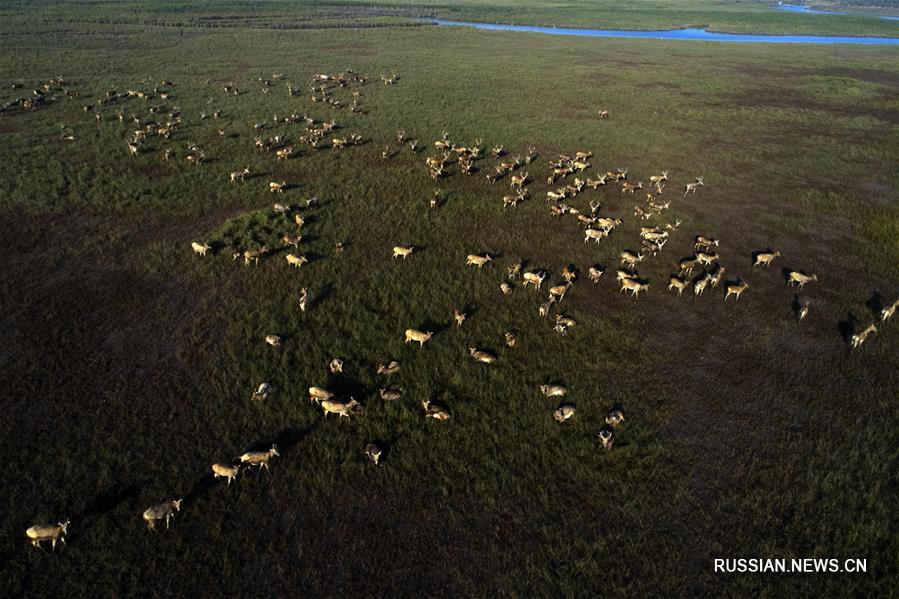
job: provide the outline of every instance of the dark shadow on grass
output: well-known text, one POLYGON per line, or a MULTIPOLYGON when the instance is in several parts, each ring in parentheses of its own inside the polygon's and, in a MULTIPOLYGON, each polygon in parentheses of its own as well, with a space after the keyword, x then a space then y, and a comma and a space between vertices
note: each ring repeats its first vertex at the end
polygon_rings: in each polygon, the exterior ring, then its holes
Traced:
POLYGON ((881 313, 885 306, 884 301, 885 297, 876 290, 875 290, 866 302, 865 304, 868 308, 874 315, 879 317, 881 313))
POLYGON ((839 321, 838 328, 839 333, 844 343, 849 347, 852 335, 855 333, 858 326, 859 320, 851 311, 844 320, 839 321))

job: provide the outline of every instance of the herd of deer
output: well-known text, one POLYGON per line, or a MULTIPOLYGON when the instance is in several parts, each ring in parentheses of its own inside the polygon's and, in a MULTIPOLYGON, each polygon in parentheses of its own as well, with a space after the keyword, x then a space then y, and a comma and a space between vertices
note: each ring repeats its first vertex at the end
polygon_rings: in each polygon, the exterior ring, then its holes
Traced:
MULTIPOLYGON (((577 151, 572 155, 560 154, 557 160, 549 162, 546 197, 552 217, 575 216, 576 225, 583 228, 584 242, 600 243, 622 225, 623 219, 600 213, 602 203, 591 199, 588 210, 577 209, 571 201, 584 191, 617 184, 623 197, 645 190, 646 204, 634 206, 634 217, 644 222, 667 211, 672 201, 661 200, 670 171, 648 177, 648 186, 628 179, 629 169, 617 168, 592 179, 584 173, 592 168, 592 151, 577 151)), ((167 108, 163 102, 171 97, 172 84, 166 80, 149 92, 131 89, 126 92, 108 91, 101 106, 135 98, 163 101, 148 106, 152 115, 169 111, 165 125, 132 114, 130 119, 137 127, 125 138, 130 155, 141 155, 142 145, 153 135, 169 141, 183 123, 179 108, 167 108)), ((695 298, 722 283, 725 271, 717 251, 719 240, 696 235, 693 255, 678 262, 679 272, 670 276, 668 288, 681 296, 691 285, 695 298)), ((651 287, 649 281, 640 278, 635 269, 648 258, 656 256, 683 222, 679 219, 661 226, 640 226, 640 250, 625 249, 619 253, 620 267, 615 276, 621 291, 636 298, 651 287)), ((499 161, 484 177, 490 185, 508 175, 511 194, 503 195, 503 207, 513 208, 530 197, 531 172, 522 168, 533 163, 538 156, 535 146, 528 146, 525 156, 508 157, 502 144, 489 149, 489 155, 499 161)), ((446 167, 454 155, 460 172, 469 175, 479 172, 476 164, 488 154, 480 138, 470 145, 456 144, 446 131, 433 145, 437 153, 424 159, 430 177, 436 181, 447 175, 446 167)), ((312 102, 324 102, 338 110, 344 104, 333 96, 334 87, 364 85, 368 79, 348 69, 338 74, 315 74, 310 85, 312 102)), ((213 478, 224 478, 229 486, 244 468, 269 469, 269 461, 280 455, 275 444, 267 451, 248 451, 229 463, 215 463, 210 467, 213 478)), ((308 398, 320 406, 326 418, 330 413, 345 419, 363 412, 363 407, 355 398, 343 399, 324 387, 309 386, 308 398)), ((297 140, 315 150, 337 128, 335 121, 319 122, 305 115, 294 114, 280 119, 275 115, 273 123, 304 123, 307 129, 297 140)), ((539 292, 550 273, 543 270, 525 270, 521 259, 508 267, 499 288, 503 295, 512 295, 517 281, 539 292)), ((548 288, 548 299, 539 305, 538 314, 542 320, 559 308, 579 277, 578 269, 572 265, 562 268, 561 281, 548 288)), ((538 386, 541 395, 563 401, 552 412, 553 419, 562 424, 576 415, 578 408, 567 400, 567 386, 552 382, 538 386)), ((181 498, 152 505, 141 514, 151 532, 164 519, 167 529, 182 505, 181 498)), ((53 525, 31 526, 25 533, 33 545, 40 548, 42 542, 64 543, 69 520, 53 525)), ((255 146, 262 152, 274 151, 279 162, 296 157, 297 149, 282 135, 255 138, 255 146)), ((625 420, 621 406, 610 408, 597 438, 604 449, 613 448, 613 430, 625 420)), ((298 248, 302 240, 303 215, 292 207, 275 203, 274 212, 293 215, 297 231, 283 233, 284 248, 298 248)), ((424 417, 442 421, 452 418, 447 407, 425 399, 421 404, 424 417)), ((489 350, 473 346, 466 348, 472 360, 487 367, 497 364, 498 356, 489 350)), ((254 265, 270 251, 266 246, 237 250, 232 257, 254 265)), ((411 328, 404 331, 404 344, 426 345, 435 333, 411 328)), ((724 283, 724 302, 734 295, 735 302, 750 286, 740 278, 724 283)), ((803 289, 806 284, 818 281, 817 276, 791 270, 786 275, 787 284, 803 289)), ((553 330, 563 335, 577 325, 576 320, 558 311, 553 318, 553 330)), ((40 103, 50 89, 61 89, 71 96, 61 80, 49 82, 42 93, 35 89, 35 100, 15 103, 26 108, 40 103)), ((754 254, 753 269, 766 268, 782 254, 768 250, 754 254)), ((204 163, 205 153, 198 145, 187 141, 186 162, 198 166, 204 163)), ((466 265, 483 269, 495 260, 490 253, 466 255, 466 265)), ((341 148, 363 142, 358 133, 330 138, 330 147, 341 148)), ((850 336, 850 347, 857 348, 877 329, 873 323, 850 336)), ((274 393, 274 384, 265 380, 252 393, 251 400, 264 401, 274 393)), ((376 442, 368 442, 363 454, 377 466, 383 453, 376 442)), ((389 378, 401 370, 398 360, 377 366, 377 375, 389 378)), ((417 152, 420 143, 400 129, 396 134, 397 143, 417 152)), ((405 260, 416 253, 415 245, 395 245, 391 256, 405 260)), ((587 268, 587 280, 598 284, 607 269, 598 263, 587 268)), ((394 401, 403 397, 400 391, 385 386, 377 390, 382 401, 394 401)), ((683 185, 683 199, 705 185, 701 176, 683 185)), ((229 173, 229 183, 244 183, 251 170, 247 167, 229 173)), ((288 252, 286 262, 299 269, 309 261, 306 256, 288 252)), ((191 242, 192 250, 201 257, 214 250, 209 243, 191 242)), ((271 181, 268 186, 269 192, 282 193, 290 187, 286 181, 271 181)), ((265 94, 284 76, 276 73, 269 79, 260 79, 265 94)), ((881 321, 890 319, 899 305, 899 300, 881 309, 881 321)), ((808 315, 809 301, 796 301, 796 315, 801 320, 808 315)), ((283 343, 280 335, 264 335, 265 343, 277 349, 283 343)), ((511 330, 503 333, 505 346, 516 346, 518 335, 511 330)), ((335 357, 328 366, 332 374, 343 373, 343 361, 335 357)), ((298 308, 306 313, 310 291, 303 287, 298 308)), ((455 309, 452 316, 459 329, 469 316, 455 309)), ((361 113, 357 102, 362 92, 354 89, 351 111, 361 113)), ((235 84, 224 85, 225 94, 241 94, 235 84)), ((396 74, 380 78, 386 86, 396 84, 396 74)), ((388 144, 381 156, 387 160, 395 154, 388 144)), ((436 190, 430 207, 438 207, 441 192, 436 190)), ((299 90, 287 81, 288 95, 296 96, 299 90)), ((123 109, 116 111, 119 122, 126 121, 123 109)), ((171 147, 164 151, 166 161, 175 154, 171 147)), ((265 130, 266 122, 255 123, 255 131, 265 130)), ((222 111, 214 111, 211 118, 219 120, 222 111)), ((312 197, 306 206, 315 206, 318 200, 312 197)), ((608 118, 608 111, 600 111, 600 118, 608 118)))

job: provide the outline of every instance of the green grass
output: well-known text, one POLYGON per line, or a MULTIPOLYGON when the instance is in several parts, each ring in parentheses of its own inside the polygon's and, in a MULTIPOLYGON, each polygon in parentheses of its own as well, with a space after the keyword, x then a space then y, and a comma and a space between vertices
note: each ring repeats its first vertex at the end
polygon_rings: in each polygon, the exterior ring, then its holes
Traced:
MULTIPOLYGON (((297 10, 313 20, 355 7, 274 4, 179 6, 145 3, 115 6, 46 4, 9 22, 0 41, 0 101, 16 97, 58 74, 82 94, 31 113, 0 116, 0 230, 8 258, 1 284, 0 370, 6 390, 0 444, 9 483, 0 504, 0 590, 4 596, 42 596, 59 587, 69 595, 350 594, 718 595, 841 592, 888 596, 896 593, 896 321, 886 324, 859 352, 849 353, 839 334, 850 315, 866 325, 871 293, 897 297, 897 67, 892 48, 778 47, 563 38, 424 27, 275 30, 297 10), (618 252, 639 242, 632 200, 611 186, 573 199, 579 209, 595 198, 626 223, 601 245, 585 244, 572 218, 552 219, 543 198, 548 159, 581 149, 593 150, 595 172, 628 166, 633 181, 669 169, 671 210, 655 222, 684 221, 664 251, 638 268, 652 288, 636 301, 619 294, 613 279, 618 252), (534 144, 532 198, 513 210, 501 208, 508 184, 453 173, 435 185, 423 164, 444 129, 459 143, 504 144, 514 156, 534 144), (176 83, 168 106, 179 106, 186 123, 170 142, 151 137, 138 157, 128 156, 116 108, 149 118, 147 102, 134 98, 103 109, 99 126, 81 107, 110 89, 147 88, 164 78, 176 83), (561 305, 579 324, 563 337, 536 314, 545 292, 498 293, 504 269, 518 257, 549 271, 555 284, 564 265, 605 264, 609 272, 597 285, 580 279, 561 305), (722 264, 752 285, 738 304, 722 302, 722 288, 699 300, 665 293, 667 278, 700 233, 721 239, 722 264), (342 150, 307 151, 286 163, 253 148, 254 123, 268 119, 263 135, 299 136, 300 125, 271 125, 271 117, 294 112, 339 123, 338 136, 358 130, 367 143, 342 150), (712 573, 713 557, 867 557, 869 575, 725 576, 712 573), (368 75, 359 116, 286 94, 284 81, 263 96, 256 78, 281 72, 304 89, 312 74, 348 68, 368 75), (207 479, 209 464, 276 441, 282 450, 269 478, 250 473, 229 488, 207 479), (278 241, 293 221, 270 210, 273 202, 301 204, 315 194, 324 202, 311 210, 299 251, 314 259, 300 270, 288 267, 278 241), (303 395, 309 385, 325 385, 366 403, 365 414, 351 421, 326 418, 303 395), (797 326, 779 270, 783 266, 819 273, 808 320, 797 326), (73 518, 67 550, 47 556, 26 545, 25 527, 67 515, 73 518), (566 381, 579 414, 559 427, 536 386, 552 378, 566 381), (145 530, 139 514, 150 504, 179 495, 186 500, 172 530, 154 536, 145 530), (390 386, 403 390, 403 399, 386 405, 377 398, 377 364, 391 359, 403 364, 390 386), (607 410, 618 403, 627 414, 611 452, 602 452, 595 437, 607 410), (247 20, 249 11, 270 26, 181 27, 185 20, 224 14, 247 20), (422 142, 424 151, 380 158, 399 127, 422 142), (231 248, 255 244, 279 249, 252 268, 231 260, 231 248), (785 256, 767 272, 751 272, 750 253, 770 246, 785 256), (445 423, 422 420, 421 399, 446 403, 454 416, 445 423), (367 464, 361 450, 373 438, 390 445, 383 468, 367 464), (410 326, 437 331, 423 348, 404 346, 401 333, 410 326), (465 352, 473 344, 499 353, 495 368, 477 366, 465 352), (481 271, 463 266, 466 254, 488 251, 498 259, 481 271), (192 168, 184 160, 188 140, 205 148, 207 164, 192 168), (189 250, 191 240, 222 243, 222 250, 201 260, 189 250), (261 380, 273 380, 277 393, 263 404, 248 399, 261 380), (403 242, 424 248, 404 261, 391 258, 391 247, 403 242), (701 174, 707 186, 682 200, 682 184, 701 174), (296 308, 302 286, 311 290, 315 305, 304 315, 296 308), (228 172, 246 167, 252 172, 245 184, 228 184, 228 172), (332 376, 326 364, 338 355, 347 363, 345 376, 332 376), (450 325, 454 307, 470 313, 461 330, 450 325), (261 341, 272 331, 287 337, 277 351, 261 341), (294 185, 285 195, 266 191, 278 179, 294 185), (446 200, 435 212, 427 204, 437 186, 446 200), (245 93, 226 96, 220 86, 233 80, 245 93), (501 342, 507 329, 519 333, 515 349, 501 342), (388 71, 402 76, 395 87, 379 83, 388 71), (179 27, 137 25, 151 19, 169 20, 179 27), (77 140, 63 141, 61 124, 71 128, 77 140), (220 121, 198 117, 222 109, 220 121)), ((478 5, 453 5, 440 11, 493 18, 478 5)), ((643 4, 640 27, 684 19, 676 12, 648 18, 643 4)), ((794 22, 774 13, 772 31, 794 22)), ((551 14, 577 15, 577 5, 551 14)))

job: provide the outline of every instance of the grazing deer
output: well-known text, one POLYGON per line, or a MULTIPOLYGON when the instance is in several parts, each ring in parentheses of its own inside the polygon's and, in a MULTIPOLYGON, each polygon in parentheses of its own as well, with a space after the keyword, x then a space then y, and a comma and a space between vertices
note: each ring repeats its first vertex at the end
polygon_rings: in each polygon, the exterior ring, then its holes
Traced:
POLYGON ((412 255, 414 251, 414 246, 393 246, 393 258, 401 257, 405 260, 408 255, 412 255))
POLYGON ((287 185, 286 181, 279 182, 269 182, 269 191, 272 192, 282 193, 286 189, 287 185))
POLYGON ((695 194, 697 188, 704 186, 702 177, 697 177, 693 183, 689 183, 685 185, 685 190, 684 197, 691 193, 695 194))
POLYGON ((264 452, 255 451, 245 453, 238 458, 241 463, 247 464, 250 466, 256 466, 260 471, 263 467, 269 472, 269 468, 268 464, 272 457, 280 455, 275 444, 273 444, 269 450, 264 452))
POLYGON ((569 419, 575 415, 576 411, 576 407, 571 404, 563 404, 558 407, 553 413, 553 417, 557 422, 561 423, 569 419))
POLYGON ((213 463, 211 467, 212 472, 215 479, 222 477, 227 478, 227 484, 229 487, 232 480, 236 480, 240 470, 240 465, 229 465, 217 463, 213 463))
POLYGON ((230 183, 234 183, 239 180, 242 184, 245 180, 245 178, 250 172, 249 168, 246 168, 241 171, 230 172, 230 183))
POLYGON ((549 313, 553 305, 556 301, 554 296, 550 296, 549 300, 544 303, 539 307, 538 312, 540 318, 545 318, 549 313))
POLYGON ((810 305, 808 300, 801 301, 797 300, 795 308, 797 320, 801 322, 808 314, 809 309, 810 305))
POLYGON ((588 269, 588 277, 590 281, 594 283, 598 283, 604 271, 601 267, 593 266, 588 269))
POLYGON ((261 382, 258 386, 253 393, 250 400, 257 401, 262 401, 268 399, 271 395, 273 391, 273 385, 269 382, 261 382))
POLYGON ((200 256, 205 256, 206 254, 211 248, 208 244, 201 244, 196 242, 192 242, 191 245, 192 248, 195 253, 200 256))
POLYGON ((280 346, 282 342, 282 338, 278 335, 274 334, 269 334, 264 336, 265 343, 271 346, 276 348, 280 346))
POLYGON ((607 414, 605 418, 605 423, 614 428, 615 428, 621 424, 625 419, 623 411, 619 408, 612 408, 607 414))
POLYGON ((252 261, 258 267, 259 258, 265 254, 268 251, 266 245, 261 248, 243 251, 243 255, 245 266, 249 266, 252 261))
POLYGON ((468 350, 472 358, 476 361, 484 364, 489 365, 495 362, 497 358, 494 354, 490 352, 485 350, 481 350, 471 346, 468 350))
POLYGON ((405 333, 404 343, 407 344, 411 342, 419 342, 421 347, 432 338, 433 332, 425 332, 413 329, 407 329, 405 333))
POLYGON ((568 391, 567 387, 561 384, 545 384, 539 386, 540 393, 547 397, 563 397, 567 395, 568 391))
POLYGON ((806 283, 818 281, 817 275, 807 275, 801 272, 795 271, 790 271, 787 276, 787 285, 792 286, 796 283, 801 290, 806 283))
POLYGON ((453 313, 453 317, 456 323, 457 327, 461 327, 465 320, 466 320, 467 316, 466 314, 461 312, 454 308, 453 313))
POLYGON ((400 399, 402 395, 399 391, 386 389, 387 388, 380 388, 379 391, 380 398, 384 401, 394 401, 400 399))
POLYGON ((770 265, 773 260, 781 256, 780 250, 772 252, 765 252, 757 254, 754 261, 753 268, 764 266, 766 267, 770 265))
POLYGON ((431 403, 429 399, 421 401, 424 412, 425 418, 432 418, 436 420, 443 421, 450 419, 450 413, 443 407, 431 403))
POLYGON ((851 346, 853 349, 857 348, 864 343, 869 335, 878 331, 873 323, 861 331, 854 333, 851 337, 851 346))
POLYGON ((334 393, 324 388, 315 386, 308 387, 307 393, 311 402, 320 402, 327 399, 331 399, 335 397, 334 393))
POLYGON ((684 259, 679 262, 680 276, 687 276, 692 275, 693 271, 699 263, 695 255, 684 259))
POLYGON ((387 376, 391 376, 399 372, 400 368, 400 363, 394 360, 385 365, 386 364, 380 364, 377 368, 377 374, 387 376))
POLYGON ((629 278, 621 280, 621 287, 620 292, 624 292, 626 290, 631 291, 632 297, 637 297, 641 291, 647 291, 651 285, 642 283, 637 278, 629 278))
POLYGON ((47 541, 51 541, 51 551, 55 551, 57 541, 65 545, 65 537, 70 520, 66 520, 55 525, 37 525, 29 527, 26 531, 26 535, 30 540, 33 546, 41 549, 41 542, 47 541))
POLYGON ((373 442, 369 442, 365 447, 364 451, 366 456, 375 466, 379 466, 379 463, 382 455, 382 451, 380 446, 373 442))
POLYGON ((731 295, 735 295, 735 301, 738 301, 740 294, 750 286, 744 281, 740 281, 737 283, 725 285, 726 294, 724 300, 726 301, 731 295))
POLYGON ((170 524, 170 520, 174 519, 175 512, 180 510, 182 499, 163 502, 147 509, 143 513, 143 517, 150 531, 155 531, 155 525, 157 520, 165 519, 167 530, 170 524))
POLYGON ((667 290, 677 289, 678 297, 680 297, 685 289, 689 286, 689 282, 684 278, 680 276, 671 276, 669 285, 667 290))
POLYGON ((511 331, 506 331, 504 335, 505 344, 510 348, 515 346, 517 342, 517 335, 511 331))
POLYGON ((343 373, 344 364, 343 359, 335 358, 330 361, 329 366, 330 373, 335 375, 343 373))
POLYGON ((328 413, 333 413, 337 414, 339 418, 345 417, 349 419, 354 410, 359 406, 359 402, 351 397, 349 401, 341 401, 333 399, 328 399, 321 402, 324 417, 327 418, 328 413))
POLYGON ((473 265, 478 267, 479 269, 489 262, 492 261, 492 257, 488 254, 482 255, 484 256, 471 254, 467 256, 467 260, 466 265, 470 266, 473 265))
POLYGON ((526 289, 528 285, 534 285, 538 291, 539 290, 546 276, 545 272, 539 271, 533 272, 526 272, 523 276, 524 286, 526 289))

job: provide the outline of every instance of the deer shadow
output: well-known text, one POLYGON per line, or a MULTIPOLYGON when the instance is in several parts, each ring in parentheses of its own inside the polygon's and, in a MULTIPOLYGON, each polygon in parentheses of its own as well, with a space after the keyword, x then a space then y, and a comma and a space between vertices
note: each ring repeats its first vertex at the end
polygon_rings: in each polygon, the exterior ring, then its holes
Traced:
POLYGON ((91 502, 79 516, 82 518, 87 519, 92 516, 102 516, 112 511, 117 507, 124 502, 137 497, 141 489, 141 485, 136 483, 128 485, 117 484, 97 494, 91 502))
POLYGON ((851 344, 851 339, 858 327, 860 320, 851 312, 849 312, 846 318, 838 322, 837 327, 840 335, 847 347, 851 344))
POLYGON ((868 309, 873 313, 878 316, 885 307, 884 301, 885 297, 876 290, 875 290, 866 302, 865 304, 868 309))
POLYGON ((326 283, 312 298, 310 304, 310 308, 316 308, 330 298, 334 292, 334 283, 326 283))
POLYGON ((452 323, 439 323, 427 318, 425 321, 421 322, 419 330, 430 332, 435 336, 437 336, 451 329, 452 323))

